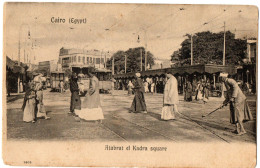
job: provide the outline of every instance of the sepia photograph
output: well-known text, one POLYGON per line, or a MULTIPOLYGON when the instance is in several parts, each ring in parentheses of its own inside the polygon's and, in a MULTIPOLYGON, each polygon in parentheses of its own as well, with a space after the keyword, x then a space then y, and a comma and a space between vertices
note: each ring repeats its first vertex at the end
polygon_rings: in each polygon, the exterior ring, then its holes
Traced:
POLYGON ((2 117, 3 125, 3 160, 6 165, 17 166, 61 166, 154 167, 256 167, 257 74, 258 38, 258 7, 247 5, 221 5, 139 4, 88 3, 20 2, 6 2, 4 6, 3 31, 3 113, 2 117))

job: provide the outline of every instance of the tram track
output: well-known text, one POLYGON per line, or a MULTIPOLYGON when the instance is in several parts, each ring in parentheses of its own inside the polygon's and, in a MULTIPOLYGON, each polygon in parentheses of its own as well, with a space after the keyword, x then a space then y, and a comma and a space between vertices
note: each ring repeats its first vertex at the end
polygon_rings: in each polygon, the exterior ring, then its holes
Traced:
MULTIPOLYGON (((213 130, 210 126, 206 125, 205 124, 209 124, 213 123, 217 125, 220 125, 224 127, 224 129, 228 129, 233 130, 230 126, 224 125, 223 124, 218 122, 210 121, 210 123, 200 119, 196 118, 192 118, 180 112, 177 113, 182 117, 180 118, 182 118, 187 121, 192 123, 202 129, 207 131, 208 132, 218 139, 227 143, 228 143, 232 142, 225 137, 226 136, 233 137, 232 135, 226 134, 224 133, 228 131, 223 131, 223 134, 224 136, 221 135, 215 131, 214 132, 214 127, 213 130), (206 123, 204 124, 201 124, 200 122, 206 123)), ((170 137, 159 132, 146 127, 135 123, 128 120, 114 113, 111 115, 116 118, 119 118, 134 125, 139 127, 153 132, 162 136, 167 139, 169 139, 176 142, 176 140, 171 137, 170 137)), ((112 95, 113 99, 116 104, 119 105, 118 102, 118 101, 112 93, 112 95)), ((247 132, 253 135, 257 135, 255 133, 251 131, 246 129, 247 132)), ((185 122, 183 123, 190 124, 186 122, 185 122)), ((149 115, 150 111, 148 114, 149 115)), ((155 112, 154 114, 156 114, 155 112)))
MULTIPOLYGON (((177 142, 176 140, 159 132, 146 127, 139 124, 137 124, 126 119, 118 115, 113 112, 112 114, 111 112, 112 116, 113 117, 117 119, 121 119, 131 124, 144 129, 150 131, 159 135, 163 137, 172 141, 177 142)), ((114 100, 116 101, 114 101, 118 106, 118 103, 115 98, 113 94, 111 94, 114 100)), ((101 125, 103 125, 107 128, 111 130, 112 132, 112 130, 103 124, 101 125)), ((116 133, 117 135, 124 139, 122 136, 116 133)))
POLYGON ((104 124, 102 123, 99 124, 101 125, 105 128, 107 129, 112 133, 121 139, 126 142, 128 142, 126 139, 114 131, 104 124))

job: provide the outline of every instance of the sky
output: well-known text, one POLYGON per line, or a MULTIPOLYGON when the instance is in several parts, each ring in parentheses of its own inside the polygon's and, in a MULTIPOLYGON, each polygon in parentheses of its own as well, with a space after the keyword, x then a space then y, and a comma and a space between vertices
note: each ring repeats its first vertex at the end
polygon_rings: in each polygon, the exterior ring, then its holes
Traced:
POLYGON ((102 4, 80 3, 6 3, 4 11, 4 54, 15 60, 18 59, 19 38, 20 40, 20 52, 22 63, 24 58, 24 52, 28 55, 32 63, 49 60, 57 60, 59 56, 59 50, 61 47, 70 48, 77 48, 87 50, 95 49, 114 52, 147 45, 147 49, 157 58, 164 59, 170 59, 170 55, 181 47, 180 44, 186 38, 184 34, 194 34, 198 32, 205 31, 219 32, 224 30, 224 21, 226 29, 236 34, 236 38, 245 38, 257 37, 258 32, 258 10, 256 6, 222 5, 174 5, 130 4, 102 4), (82 19, 86 18, 86 24, 72 24, 68 22, 69 18, 82 19), (61 18, 66 20, 65 23, 51 23, 53 17, 57 19, 61 18), (28 31, 30 31, 30 39, 28 39, 28 31), (138 35, 140 39, 139 44, 137 41, 138 35), (32 41, 34 45, 32 48, 32 41))

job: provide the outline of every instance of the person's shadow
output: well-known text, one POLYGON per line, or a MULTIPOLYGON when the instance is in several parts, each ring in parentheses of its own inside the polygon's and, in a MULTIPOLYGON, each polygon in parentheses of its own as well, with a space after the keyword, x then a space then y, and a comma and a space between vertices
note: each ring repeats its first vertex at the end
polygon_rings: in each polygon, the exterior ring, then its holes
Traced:
POLYGON ((161 114, 150 112, 148 112, 149 115, 154 118, 160 121, 165 121, 161 119, 161 114))

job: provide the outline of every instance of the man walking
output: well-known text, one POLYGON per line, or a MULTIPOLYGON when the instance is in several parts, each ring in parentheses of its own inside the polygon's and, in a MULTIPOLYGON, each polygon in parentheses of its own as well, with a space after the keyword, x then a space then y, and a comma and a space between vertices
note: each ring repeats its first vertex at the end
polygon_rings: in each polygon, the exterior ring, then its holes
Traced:
POLYGON ((79 88, 77 82, 77 75, 74 73, 73 73, 70 80, 70 87, 71 95, 70 110, 69 114, 75 113, 74 112, 75 109, 81 110, 81 101, 79 95, 79 88))

